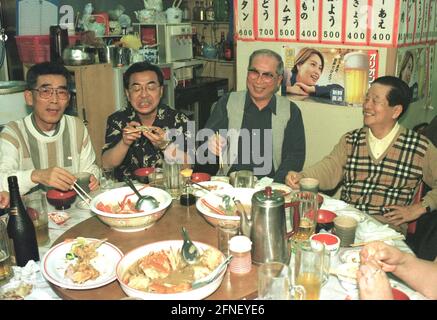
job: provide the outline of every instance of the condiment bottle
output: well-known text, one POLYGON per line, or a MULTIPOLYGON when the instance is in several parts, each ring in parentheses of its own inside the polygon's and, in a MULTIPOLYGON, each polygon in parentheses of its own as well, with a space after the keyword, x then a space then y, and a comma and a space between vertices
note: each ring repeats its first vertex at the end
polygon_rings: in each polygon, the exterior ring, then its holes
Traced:
POLYGON ((251 250, 252 242, 248 237, 244 236, 233 236, 229 242, 229 247, 230 253, 233 257, 230 263, 230 270, 232 273, 243 274, 250 272, 252 263, 251 256, 251 250))
POLYGON ((16 176, 10 176, 8 179, 10 198, 9 218, 7 226, 8 236, 12 244, 11 248, 15 255, 15 261, 17 266, 24 267, 29 260, 39 261, 39 255, 35 229, 33 224, 22 201, 19 191, 18 181, 16 176))

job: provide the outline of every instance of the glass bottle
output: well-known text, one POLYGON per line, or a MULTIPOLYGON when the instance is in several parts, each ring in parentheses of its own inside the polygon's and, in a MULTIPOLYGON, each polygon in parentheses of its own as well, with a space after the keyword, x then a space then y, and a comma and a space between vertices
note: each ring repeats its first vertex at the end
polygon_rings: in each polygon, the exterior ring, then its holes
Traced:
POLYGON ((202 55, 201 50, 201 44, 198 38, 197 31, 196 29, 193 29, 192 41, 193 51, 193 57, 200 56, 202 55))
POLYGON ((234 48, 233 47, 233 43, 231 35, 228 33, 226 41, 224 43, 224 56, 225 60, 231 61, 233 58, 233 52, 234 48))
POLYGON ((209 5, 205 10, 205 17, 206 21, 215 21, 215 14, 214 10, 213 1, 211 1, 210 0, 209 5))
POLYGON ((194 21, 200 21, 200 8, 199 1, 197 1, 196 0, 195 5, 192 10, 192 17, 194 21))
POLYGON ((218 59, 224 59, 225 57, 225 33, 223 30, 221 33, 220 41, 217 45, 218 57, 218 59))
POLYGON ((202 1, 200 1, 199 16, 199 21, 205 21, 205 9, 204 2, 202 1))
POLYGON ((8 179, 10 198, 10 205, 8 225, 7 226, 8 236, 12 244, 11 248, 15 255, 15 261, 17 266, 24 267, 29 260, 39 261, 39 255, 35 229, 31 219, 28 214, 21 198, 19 191, 18 181, 16 176, 10 176, 8 179))

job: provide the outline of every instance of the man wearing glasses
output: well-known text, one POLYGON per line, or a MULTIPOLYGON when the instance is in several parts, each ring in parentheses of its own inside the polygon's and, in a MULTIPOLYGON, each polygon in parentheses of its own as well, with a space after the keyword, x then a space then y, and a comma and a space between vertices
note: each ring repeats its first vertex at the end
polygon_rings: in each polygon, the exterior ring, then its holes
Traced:
POLYGON ((127 108, 116 112, 108 117, 107 124, 105 142, 102 153, 102 160, 104 168, 115 168, 114 172, 117 179, 121 180, 126 176, 131 176, 136 168, 161 166, 164 158, 164 152, 174 153, 177 148, 183 152, 186 144, 188 119, 183 113, 177 112, 161 102, 164 78, 160 68, 147 62, 138 62, 130 66, 123 75, 124 87, 128 102, 127 108), (177 141, 173 143, 166 132, 173 128, 177 141), (178 134, 183 139, 177 139, 178 134))
POLYGON ((8 176, 16 175, 20 186, 20 191, 24 193, 42 186, 51 187, 66 191, 70 189, 77 178, 72 173, 83 172, 88 172, 92 174, 90 180, 90 190, 98 188, 99 167, 95 164, 95 153, 87 130, 79 118, 63 114, 69 103, 70 95, 69 88, 71 84, 71 77, 68 71, 64 66, 48 62, 44 62, 31 67, 26 75, 27 87, 24 93, 26 104, 33 109, 31 114, 19 120, 8 123, 0 134, 0 181, 2 190, 7 190, 8 186, 7 181, 8 176))
POLYGON ((275 94, 280 87, 283 78, 284 66, 282 59, 276 52, 266 49, 261 49, 253 52, 250 56, 246 82, 247 90, 231 93, 224 96, 217 102, 205 126, 221 134, 211 136, 208 141, 208 148, 213 154, 217 155, 228 146, 229 156, 224 165, 225 173, 228 174, 233 171, 250 170, 258 177, 268 176, 279 182, 283 183, 287 172, 298 168, 302 169, 305 158, 305 141, 304 128, 300 110, 294 103, 285 98, 275 94))

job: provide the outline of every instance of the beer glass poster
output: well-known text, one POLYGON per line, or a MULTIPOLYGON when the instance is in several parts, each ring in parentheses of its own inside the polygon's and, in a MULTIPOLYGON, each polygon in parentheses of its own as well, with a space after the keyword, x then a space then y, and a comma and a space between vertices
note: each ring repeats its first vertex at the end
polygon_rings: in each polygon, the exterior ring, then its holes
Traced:
POLYGON ((323 103, 331 103, 341 105, 361 106, 364 100, 366 92, 370 83, 378 76, 378 50, 335 49, 318 48, 307 46, 293 46, 289 45, 283 47, 284 73, 284 78, 281 90, 282 95, 291 95, 291 98, 297 100, 308 100, 323 103))

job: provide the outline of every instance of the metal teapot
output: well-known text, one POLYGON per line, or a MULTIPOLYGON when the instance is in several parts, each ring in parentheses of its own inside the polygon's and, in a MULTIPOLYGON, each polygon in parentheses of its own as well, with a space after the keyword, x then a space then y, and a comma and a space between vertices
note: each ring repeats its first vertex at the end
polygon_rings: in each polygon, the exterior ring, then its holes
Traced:
POLYGON ((281 192, 272 190, 272 187, 266 187, 265 190, 257 191, 252 197, 252 204, 251 215, 249 218, 244 211, 240 216, 240 224, 242 233, 250 238, 252 242, 252 261, 257 264, 261 264, 266 262, 273 261, 282 262, 288 264, 290 256, 287 246, 286 231, 286 225, 284 203, 284 198, 281 192))

